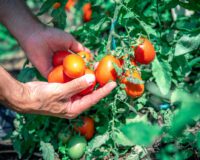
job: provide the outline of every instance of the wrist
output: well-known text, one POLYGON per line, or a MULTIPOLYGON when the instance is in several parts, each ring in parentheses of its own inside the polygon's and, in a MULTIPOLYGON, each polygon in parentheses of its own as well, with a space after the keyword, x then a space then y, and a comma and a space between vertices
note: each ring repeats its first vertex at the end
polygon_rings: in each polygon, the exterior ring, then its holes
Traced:
POLYGON ((25 97, 24 95, 25 95, 27 91, 25 85, 16 80, 11 76, 1 67, 0 68, 0 101, 5 104, 5 105, 18 112, 26 112, 27 105, 28 99, 28 93, 25 97))

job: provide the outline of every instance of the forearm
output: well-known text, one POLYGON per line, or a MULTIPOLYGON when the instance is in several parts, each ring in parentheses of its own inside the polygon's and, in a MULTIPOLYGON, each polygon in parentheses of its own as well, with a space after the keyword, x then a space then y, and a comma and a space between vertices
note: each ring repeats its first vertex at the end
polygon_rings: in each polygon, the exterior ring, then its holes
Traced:
POLYGON ((2 22, 8 29, 13 35, 21 44, 25 42, 31 35, 32 34, 37 31, 37 32, 43 28, 43 25, 35 18, 27 7, 24 1, 22 0, 0 0, 0 22, 2 22))
POLYGON ((6 104, 4 105, 8 106, 14 110, 15 110, 19 112, 23 112, 22 106, 23 108, 24 104, 22 104, 23 100, 25 102, 23 99, 24 91, 24 84, 21 83, 16 80, 7 72, 0 66, 0 102, 6 104))

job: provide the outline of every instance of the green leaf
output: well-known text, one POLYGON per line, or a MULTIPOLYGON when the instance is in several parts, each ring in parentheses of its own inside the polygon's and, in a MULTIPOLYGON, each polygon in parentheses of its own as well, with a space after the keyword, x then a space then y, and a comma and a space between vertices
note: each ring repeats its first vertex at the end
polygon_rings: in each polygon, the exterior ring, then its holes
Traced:
POLYGON ((54 160, 54 156, 55 152, 53 147, 50 143, 46 143, 42 141, 40 143, 40 149, 42 152, 42 156, 44 160, 54 160))
POLYGON ((152 144, 157 136, 159 136, 159 135, 161 131, 160 127, 159 127, 156 125, 150 125, 146 123, 140 122, 136 123, 130 123, 121 127, 121 131, 127 139, 129 139, 133 146, 134 145, 142 145, 147 146, 152 144))
POLYGON ((193 51, 198 49, 200 46, 200 34, 194 35, 189 35, 185 34, 187 35, 183 35, 178 41, 175 47, 175 56, 179 56, 185 54, 186 54, 193 51))
POLYGON ((49 10, 53 5, 56 1, 57 3, 57 0, 47 0, 46 2, 45 0, 45 4, 44 2, 40 9, 39 13, 37 13, 37 16, 39 16, 43 14, 49 10))
POLYGON ((114 135, 114 139, 117 144, 124 146, 133 146, 133 144, 131 142, 122 132, 118 131, 119 132, 115 132, 114 135))
POLYGON ((53 10, 51 15, 53 18, 53 23, 55 27, 62 29, 64 29, 66 25, 66 13, 64 9, 63 8, 59 8, 55 10, 53 10))
POLYGON ((37 70, 34 68, 27 67, 22 69, 17 77, 18 80, 25 83, 25 82, 29 82, 30 81, 35 77, 36 77, 37 70))
POLYGON ((87 153, 90 153, 94 150, 98 148, 104 144, 109 140, 109 135, 110 134, 106 133, 105 134, 97 136, 94 138, 89 142, 86 151, 87 149, 87 153))
POLYGON ((164 61, 160 61, 156 58, 155 58, 152 64, 152 69, 153 75, 158 86, 163 95, 167 95, 169 93, 171 85, 171 67, 168 62, 164 61))
POLYGON ((180 109, 173 118, 172 123, 171 129, 170 130, 171 134, 172 134, 176 136, 180 135, 185 129, 195 118, 199 118, 200 116, 200 100, 186 93, 182 90, 174 90, 176 91, 172 94, 171 101, 174 102, 181 102, 181 107, 180 109))

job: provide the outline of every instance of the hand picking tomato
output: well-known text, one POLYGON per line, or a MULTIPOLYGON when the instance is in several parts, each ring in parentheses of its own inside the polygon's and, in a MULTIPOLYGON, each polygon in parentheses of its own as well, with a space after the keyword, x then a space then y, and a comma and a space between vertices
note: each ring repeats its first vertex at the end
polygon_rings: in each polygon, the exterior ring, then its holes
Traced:
POLYGON ((63 63, 64 58, 68 55, 71 54, 69 51, 58 51, 54 53, 53 58, 53 62, 52 62, 54 67, 60 65, 64 64, 63 63))
MULTIPOLYGON (((125 90, 127 94, 128 95, 133 98, 134 98, 138 97, 142 95, 144 91, 144 84, 136 84, 129 82, 126 78, 127 77, 131 76, 130 75, 130 71, 128 71, 125 73, 125 79, 124 77, 121 81, 122 84, 123 82, 126 86, 125 90)), ((134 78, 138 78, 136 79, 142 80, 142 79, 138 71, 134 71, 132 74, 133 79, 134 78)))
POLYGON ((75 54, 71 54, 69 55, 64 58, 63 64, 64 68, 64 72, 68 77, 73 78, 77 78, 83 76, 85 74, 85 70, 86 68, 84 60, 79 55, 75 54))
POLYGON ((71 78, 67 77, 64 73, 63 71, 63 67, 64 66, 60 65, 54 68, 53 69, 49 74, 48 77, 48 81, 49 83, 53 82, 58 83, 63 83, 71 81, 71 78))
POLYGON ((92 138, 94 134, 95 130, 94 124, 94 120, 92 118, 88 117, 83 117, 81 118, 83 122, 84 123, 80 126, 77 125, 79 124, 75 124, 74 126, 74 130, 78 132, 82 135, 85 136, 86 139, 88 140, 92 138))
POLYGON ((86 3, 83 7, 83 18, 84 22, 89 22, 91 19, 92 14, 91 3, 86 3))
POLYGON ((113 65, 114 62, 118 67, 121 67, 120 62, 120 61, 113 56, 111 55, 106 55, 99 63, 99 64, 95 72, 97 82, 102 86, 109 82, 110 80, 115 81, 117 77, 117 74, 113 65))
POLYGON ((154 60, 156 54, 154 48, 154 47, 151 42, 148 39, 144 38, 139 39, 142 41, 142 44, 138 45, 135 49, 135 61, 140 63, 143 64, 148 64, 154 60))
POLYGON ((93 58, 92 54, 84 51, 80 51, 82 52, 76 53, 83 58, 85 62, 86 63, 87 63, 93 59, 93 58))
POLYGON ((55 2, 53 6, 54 9, 58 9, 61 5, 61 3, 59 2, 55 2))
MULTIPOLYGON (((96 84, 96 81, 94 81, 92 85, 86 89, 79 93, 79 94, 83 96, 92 92, 93 91, 96 84)), ((91 70, 87 68, 86 67, 85 74, 93 74, 95 77, 95 75, 94 71, 91 70)))
POLYGON ((84 137, 80 136, 74 136, 69 140, 68 145, 68 156, 73 159, 78 159, 82 157, 85 152, 87 143, 84 137))

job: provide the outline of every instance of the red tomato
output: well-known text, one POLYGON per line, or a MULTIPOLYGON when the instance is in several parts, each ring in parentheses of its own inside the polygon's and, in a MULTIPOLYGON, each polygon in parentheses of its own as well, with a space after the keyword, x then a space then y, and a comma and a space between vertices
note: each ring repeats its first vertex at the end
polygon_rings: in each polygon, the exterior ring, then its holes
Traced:
POLYGON ((84 51, 80 51, 82 52, 76 53, 83 58, 86 63, 87 63, 93 59, 93 58, 92 54, 84 51))
POLYGON ((121 67, 120 62, 120 61, 113 56, 111 55, 106 55, 99 63, 99 64, 95 72, 97 82, 102 86, 109 82, 110 80, 115 81, 117 77, 117 74, 113 66, 113 62, 114 63, 119 67, 121 67))
POLYGON ((142 41, 142 44, 138 45, 135 49, 135 61, 140 63, 143 64, 148 64, 154 60, 156 54, 154 48, 154 47, 151 42, 148 39, 144 38, 139 39, 142 41))
POLYGON ((71 54, 70 52, 66 51, 58 51, 54 53, 53 58, 53 63, 52 61, 53 65, 54 66, 62 65, 63 63, 64 58, 68 55, 71 54))
POLYGON ((55 2, 53 6, 54 9, 58 9, 61 5, 60 2, 55 2))
POLYGON ((68 11, 70 11, 71 8, 74 7, 77 1, 78 0, 68 0, 65 6, 65 9, 68 11))
POLYGON ((64 72, 68 77, 73 78, 77 78, 83 76, 85 74, 85 70, 86 68, 84 60, 79 55, 75 54, 71 54, 69 55, 64 58, 63 64, 64 68, 64 72))
POLYGON ((74 129, 75 131, 80 133, 81 135, 86 136, 84 137, 88 140, 92 138, 94 134, 95 130, 94 121, 92 118, 88 117, 82 117, 81 120, 82 118, 82 122, 83 122, 81 126, 77 126, 79 125, 77 124, 74 125, 74 129))
POLYGON ((84 22, 87 22, 91 20, 92 13, 91 4, 92 3, 86 3, 83 7, 83 18, 84 22))
MULTIPOLYGON (((134 98, 138 97, 142 95, 144 91, 144 84, 135 84, 128 81, 126 80, 128 79, 124 78, 121 80, 121 83, 124 83, 126 86, 125 90, 127 94, 128 95, 133 98, 134 98)), ((142 79, 138 71, 134 71, 132 74, 133 79, 134 78, 138 78, 136 79, 142 80, 142 79)), ((128 70, 125 74, 125 77, 129 77, 130 76, 130 72, 128 70)))
POLYGON ((49 83, 53 82, 58 83, 64 83, 72 80, 64 74, 63 70, 63 66, 61 65, 58 66, 54 68, 53 69, 49 74, 48 77, 48 81, 49 83))
MULTIPOLYGON (((84 95, 91 93, 93 91, 96 84, 96 81, 94 81, 92 85, 86 89, 79 93, 79 94, 83 96, 84 95)), ((91 70, 87 68, 85 71, 85 74, 93 74, 95 77, 95 75, 94 71, 91 70)))

